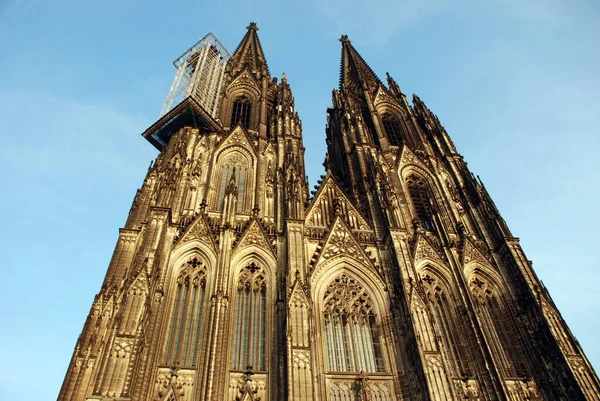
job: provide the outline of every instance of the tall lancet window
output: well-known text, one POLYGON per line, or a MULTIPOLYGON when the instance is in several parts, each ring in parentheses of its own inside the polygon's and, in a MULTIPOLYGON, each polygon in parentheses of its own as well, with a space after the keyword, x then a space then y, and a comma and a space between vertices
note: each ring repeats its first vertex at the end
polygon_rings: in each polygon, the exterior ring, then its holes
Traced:
POLYGON ((200 341, 202 319, 205 295, 206 281, 206 270, 199 258, 194 257, 183 265, 176 280, 175 295, 167 338, 165 363, 170 365, 176 363, 181 367, 197 367, 198 345, 200 341))
POLYGON ((402 126, 400 120, 396 116, 389 113, 385 113, 382 118, 383 125, 387 135, 390 145, 397 146, 401 146, 403 142, 402 135, 402 126))
POLYGON ((343 273, 330 284, 325 293, 323 306, 324 310, 326 345, 327 354, 328 370, 334 372, 381 372, 385 370, 383 360, 378 326, 371 299, 367 293, 357 281, 343 273))
POLYGON ((443 283, 439 278, 426 272, 422 277, 422 281, 425 287, 430 303, 434 320, 436 324, 439 336, 444 345, 443 351, 449 359, 453 366, 457 377, 471 374, 469 363, 470 359, 464 321, 458 309, 449 296, 448 286, 443 283))
POLYGON ((223 211, 224 199, 227 187, 233 176, 238 189, 237 196, 237 203, 236 212, 242 212, 247 209, 246 205, 247 201, 246 192, 246 188, 248 176, 248 164, 245 158, 237 153, 233 153, 224 159, 220 173, 217 177, 219 183, 217 205, 219 211, 223 211))
POLYGON ((433 220, 433 214, 429 188, 426 182, 421 177, 414 175, 410 175, 407 180, 407 185, 414 208, 416 216, 415 216, 421 227, 431 231, 435 231, 435 226, 433 220))
POLYGON ((247 130, 250 126, 251 109, 252 105, 251 100, 245 96, 241 96, 234 101, 232 110, 231 125, 233 128, 239 121, 247 130))
POLYGON ((475 276, 470 281, 470 288, 476 302, 479 306, 478 310, 490 345, 495 351, 500 370, 505 377, 522 377, 528 374, 524 362, 524 350, 521 345, 521 340, 517 333, 516 328, 515 313, 501 294, 496 287, 492 287, 485 279, 475 276))
POLYGON ((266 371, 266 324, 266 283, 263 269, 252 263, 242 269, 238 283, 234 313, 235 319, 233 344, 232 369, 237 370, 244 370, 250 365, 254 371, 262 372, 266 371))

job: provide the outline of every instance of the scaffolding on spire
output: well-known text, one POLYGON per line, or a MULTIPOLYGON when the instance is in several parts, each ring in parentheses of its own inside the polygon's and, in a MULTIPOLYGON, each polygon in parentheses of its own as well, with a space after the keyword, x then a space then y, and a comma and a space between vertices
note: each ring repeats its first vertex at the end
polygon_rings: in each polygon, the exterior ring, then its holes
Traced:
POLYGON ((215 35, 210 32, 173 62, 177 70, 176 74, 160 114, 161 118, 182 101, 191 95, 212 117, 216 117, 219 100, 221 86, 226 65, 231 55, 215 35))

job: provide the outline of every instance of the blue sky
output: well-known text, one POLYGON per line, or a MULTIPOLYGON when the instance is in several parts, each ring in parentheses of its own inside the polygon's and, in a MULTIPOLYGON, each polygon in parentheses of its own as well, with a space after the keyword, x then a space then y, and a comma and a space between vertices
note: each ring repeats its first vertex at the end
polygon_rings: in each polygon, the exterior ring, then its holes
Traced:
POLYGON ((526 253, 595 367, 600 367, 600 347, 594 337, 600 331, 599 252, 595 232, 600 223, 597 209, 600 137, 600 45, 600 5, 597 1, 517 0, 464 1, 350 0, 192 2, 102 1, 0 1, 0 176, 2 183, 0 205, 5 215, 0 230, 4 276, 0 283, 0 358, 8 369, 0 378, 0 398, 19 400, 56 398, 77 338, 109 262, 118 232, 125 220, 132 198, 156 152, 140 135, 157 118, 175 71, 171 62, 210 30, 232 51, 237 46, 249 21, 256 21, 272 75, 287 74, 303 125, 310 183, 318 179, 325 150, 325 108, 331 104, 331 90, 338 84, 341 36, 343 32, 382 79, 388 70, 407 94, 417 93, 441 120, 474 173, 480 175, 515 236, 520 237, 526 253))

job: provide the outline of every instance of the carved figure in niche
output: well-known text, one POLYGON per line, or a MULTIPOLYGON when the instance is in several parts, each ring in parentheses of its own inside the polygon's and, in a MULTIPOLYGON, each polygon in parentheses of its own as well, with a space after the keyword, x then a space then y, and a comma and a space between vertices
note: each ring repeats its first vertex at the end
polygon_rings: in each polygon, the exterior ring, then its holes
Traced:
POLYGON ((519 382, 520 390, 525 400, 541 400, 541 396, 539 391, 535 383, 531 378, 527 377, 523 381, 519 382))
POLYGON ((268 198, 272 198, 273 196, 273 186, 274 182, 273 173, 273 169, 271 160, 269 160, 267 169, 266 174, 265 182, 266 184, 266 197, 268 198))
POLYGON ((478 400, 480 397, 477 385, 475 381, 464 378, 461 382, 462 395, 464 400, 478 400))

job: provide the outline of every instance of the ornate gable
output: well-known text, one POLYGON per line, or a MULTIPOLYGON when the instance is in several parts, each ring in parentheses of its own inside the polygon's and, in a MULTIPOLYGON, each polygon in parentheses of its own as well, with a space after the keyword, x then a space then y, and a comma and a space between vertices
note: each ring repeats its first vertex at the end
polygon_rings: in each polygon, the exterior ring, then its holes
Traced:
POLYGON ((293 284, 291 285, 288 298, 290 307, 294 306, 301 307, 308 307, 309 303, 308 301, 309 297, 301 281, 299 272, 297 270, 295 279, 293 284))
POLYGON ((490 261, 482 252, 478 247, 473 244, 469 238, 465 238, 464 242, 463 251, 463 267, 472 262, 475 261, 487 266, 490 266, 490 261))
POLYGON ((380 106, 386 106, 393 109, 398 111, 398 112, 403 114, 402 107, 398 104, 397 100, 392 97, 384 86, 379 85, 373 102, 375 108, 378 108, 380 106))
POLYGON ((144 294, 148 293, 148 285, 147 274, 144 268, 132 282, 127 291, 138 294, 144 294))
POLYGON ((217 249, 212 236, 209 228, 204 218, 204 214, 200 214, 187 229, 176 243, 175 248, 184 244, 191 241, 198 241, 203 243, 207 245, 213 249, 217 249))
POLYGON ((234 249, 234 253, 246 247, 257 247, 265 250, 271 253, 275 258, 275 252, 268 237, 267 237, 257 220, 253 220, 248 227, 244 233, 241 237, 234 249))
POLYGON ((352 234, 349 228, 342 218, 338 217, 335 221, 323 246, 321 251, 314 261, 314 267, 325 261, 334 259, 340 257, 346 257, 354 259, 363 264, 374 264, 361 245, 352 234))
POLYGON ((253 143, 248 136, 246 131, 242 125, 238 124, 221 142, 217 151, 218 152, 222 151, 225 148, 231 146, 239 146, 243 148, 247 149, 251 152, 254 157, 256 157, 256 154, 254 150, 253 143))
POLYGON ((400 160, 401 160, 401 165, 405 165, 410 164, 419 166, 429 171, 429 166, 418 156, 410 149, 405 145, 402 149, 400 160))
POLYGON ((444 258, 435 248, 426 237, 426 236, 419 233, 414 252, 413 259, 415 263, 419 261, 424 259, 428 259, 435 260, 443 262, 444 258))
POLYGON ((341 214, 344 220, 352 230, 372 230, 367 221, 359 210, 354 205, 350 199, 344 192, 332 176, 328 174, 321 185, 317 193, 313 199, 306 214, 306 226, 329 227, 335 218, 335 207, 341 208, 341 214))
POLYGON ((259 96, 260 94, 260 87, 258 83, 250 71, 245 67, 231 82, 227 88, 227 92, 231 92, 237 89, 246 89, 253 93, 254 95, 259 96))

